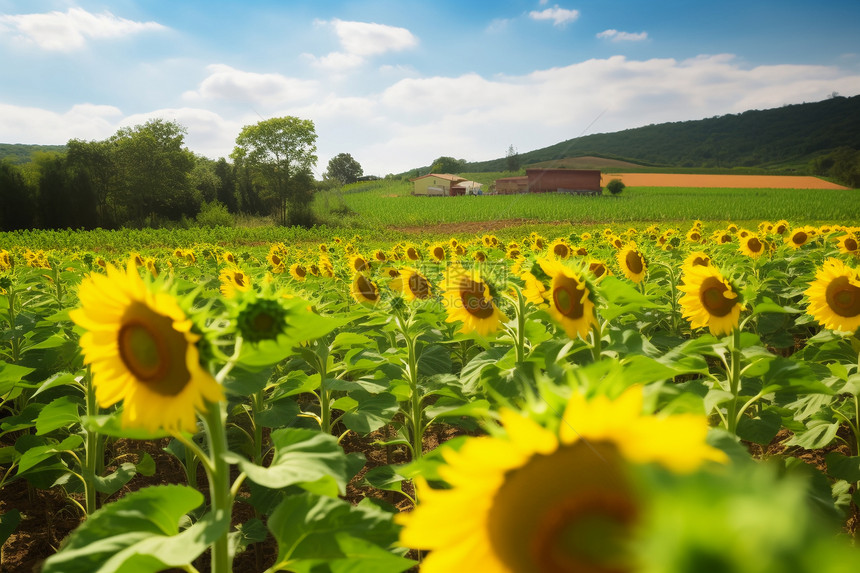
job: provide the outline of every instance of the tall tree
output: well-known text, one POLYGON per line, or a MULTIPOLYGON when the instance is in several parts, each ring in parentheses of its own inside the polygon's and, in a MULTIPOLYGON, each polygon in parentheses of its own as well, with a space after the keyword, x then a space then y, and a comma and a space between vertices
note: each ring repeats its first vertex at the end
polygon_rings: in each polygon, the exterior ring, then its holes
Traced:
POLYGON ((519 171, 520 167, 520 160, 518 152, 515 147, 511 144, 508 149, 506 156, 506 165, 507 171, 512 172, 519 171))
POLYGON ((234 213, 238 212, 238 204, 236 194, 236 180, 234 168, 222 157, 215 163, 214 174, 219 178, 219 183, 216 193, 216 199, 221 203, 225 205, 230 213, 234 213))
POLYGON ((30 189, 20 169, 9 161, 0 161, 0 231, 8 231, 31 228, 35 226, 35 202, 30 189))
POLYGON ((193 215, 199 209, 200 196, 192 184, 189 176, 194 166, 194 156, 184 145, 185 128, 177 123, 154 118, 142 125, 120 129, 110 140, 115 147, 117 169, 122 182, 121 201, 127 209, 127 217, 138 224, 155 223, 158 216, 175 219, 182 215, 193 215))
POLYGON ((330 159, 326 172, 323 176, 327 179, 333 179, 338 181, 343 185, 355 182, 363 175, 363 170, 359 162, 352 157, 350 153, 340 153, 330 159))
POLYGON ((313 121, 290 116, 286 116, 261 121, 256 124, 244 126, 236 140, 236 145, 232 154, 234 161, 248 171, 252 180, 260 181, 263 185, 267 196, 273 206, 273 211, 281 224, 287 224, 287 210, 303 211, 308 209, 313 196, 296 187, 304 181, 298 174, 309 174, 316 163, 316 135, 313 121), (294 176, 296 180, 291 186, 291 180, 294 176))
POLYGON ((67 142, 66 166, 70 176, 82 185, 84 180, 88 181, 90 191, 95 202, 96 216, 95 225, 111 229, 121 223, 117 218, 119 183, 115 162, 114 147, 107 141, 87 141, 72 139, 67 142))

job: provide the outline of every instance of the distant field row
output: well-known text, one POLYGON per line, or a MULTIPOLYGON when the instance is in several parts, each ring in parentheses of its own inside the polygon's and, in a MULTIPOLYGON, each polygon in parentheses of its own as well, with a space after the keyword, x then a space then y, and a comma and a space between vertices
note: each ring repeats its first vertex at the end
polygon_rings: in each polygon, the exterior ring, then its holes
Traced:
POLYGON ((812 176, 793 176, 717 174, 643 173, 604 173, 601 182, 604 187, 611 179, 620 179, 625 185, 633 187, 678 187, 756 189, 847 189, 846 187, 812 176))
POLYGON ((409 195, 410 184, 398 183, 379 184, 369 191, 348 193, 331 192, 318 196, 316 211, 328 221, 366 228, 398 228, 449 223, 519 220, 542 221, 564 221, 581 224, 617 222, 695 220, 711 221, 772 220, 785 219, 794 223, 838 220, 848 224, 860 222, 860 202, 857 190, 841 189, 806 190, 661 187, 629 187, 619 196, 584 197, 561 194, 481 196, 475 197, 417 197, 409 195))

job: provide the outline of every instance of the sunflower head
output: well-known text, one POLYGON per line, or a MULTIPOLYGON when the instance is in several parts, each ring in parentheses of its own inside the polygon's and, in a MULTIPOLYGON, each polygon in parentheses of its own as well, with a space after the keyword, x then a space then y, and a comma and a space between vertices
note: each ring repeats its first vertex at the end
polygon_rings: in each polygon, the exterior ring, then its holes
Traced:
POLYGON ((659 417, 643 414, 642 388, 634 385, 614 401, 602 396, 589 400, 575 391, 555 431, 545 428, 527 415, 506 410, 499 412, 504 434, 469 439, 459 451, 447 450, 439 473, 451 489, 433 490, 421 478, 416 482, 422 503, 409 514, 399 514, 395 520, 404 525, 400 541, 405 546, 431 550, 421 567, 425 572, 460 571, 584 571, 605 573, 635 570, 633 550, 646 507, 632 471, 637 465, 655 463, 680 474, 692 471, 708 461, 725 462, 725 455, 704 443, 708 428, 705 416, 680 415, 659 417))
POLYGON ((571 338, 581 337, 585 339, 596 321, 595 309, 593 299, 593 288, 587 282, 583 273, 573 270, 556 260, 541 260, 540 266, 546 274, 551 277, 551 283, 549 289, 549 313, 571 338))
POLYGON ((682 265, 682 269, 686 269, 697 266, 711 266, 711 259, 709 255, 703 251, 693 251, 685 259, 682 265))
POLYGON ((647 268, 646 262, 644 257, 638 249, 635 242, 631 242, 618 251, 616 258, 619 265, 624 275, 633 282, 638 283, 644 279, 647 268))
POLYGON ((809 300, 807 312, 824 327, 832 330, 854 332, 860 327, 860 273, 836 258, 828 258, 816 273, 815 278, 805 293, 809 300))
POLYGON ((785 240, 786 244, 793 249, 797 249, 806 244, 812 237, 809 227, 802 227, 792 231, 785 240))
POLYGON ((226 268, 221 271, 219 277, 221 284, 220 291, 225 297, 230 298, 234 297, 237 293, 250 291, 251 287, 251 279, 246 273, 237 268, 226 268))
POLYGON ((443 303, 446 307, 447 315, 446 322, 463 322, 459 330, 466 334, 475 332, 482 337, 497 331, 505 317, 495 304, 490 285, 477 269, 467 270, 459 265, 452 265, 447 270, 445 279, 442 284, 443 294, 443 303))
POLYGON ((399 270, 399 275, 391 281, 390 286, 393 290, 399 292, 406 302, 411 302, 415 300, 426 300, 431 296, 432 290, 432 285, 428 279, 415 269, 406 267, 399 270))
POLYGON ((82 281, 78 291, 81 307, 70 312, 71 319, 86 331, 79 339, 85 362, 91 366, 98 405, 106 408, 123 400, 122 423, 124 427, 144 428, 154 433, 160 428, 196 432, 195 411, 205 411, 207 403, 223 400, 223 390, 199 362, 198 335, 192 330, 192 323, 173 296, 161 289, 156 291, 138 275, 135 262, 131 259, 125 273, 108 264, 106 275, 90 274, 82 281))
POLYGON ((855 254, 860 253, 860 241, 855 233, 847 233, 838 239, 838 247, 840 251, 845 254, 855 254))
POLYGON ((368 261, 364 257, 359 254, 354 254, 349 257, 349 261, 350 271, 354 273, 359 273, 368 272, 370 269, 370 265, 368 261))
POLYGON ((253 344, 264 340, 274 340, 285 331, 288 313, 278 298, 268 298, 260 296, 250 296, 239 305, 236 317, 237 330, 241 334, 243 339, 253 344))
POLYGON ((707 327, 714 336, 730 334, 738 326, 740 313, 744 306, 736 287, 722 276, 719 270, 711 266, 695 266, 686 268, 682 279, 684 283, 677 288, 685 294, 679 300, 685 318, 689 320, 692 328, 707 327))
POLYGON ((377 286, 365 273, 354 273, 351 284, 350 293, 355 301, 361 304, 372 306, 378 303, 380 299, 380 294, 377 286))
POLYGON ((571 256, 571 248, 568 242, 565 238, 557 238, 549 245, 548 250, 549 255, 555 258, 564 260, 571 256))
POLYGON ((740 239, 740 244, 739 251, 752 258, 758 258, 767 251, 767 246, 764 240, 756 234, 749 233, 744 237, 740 239))

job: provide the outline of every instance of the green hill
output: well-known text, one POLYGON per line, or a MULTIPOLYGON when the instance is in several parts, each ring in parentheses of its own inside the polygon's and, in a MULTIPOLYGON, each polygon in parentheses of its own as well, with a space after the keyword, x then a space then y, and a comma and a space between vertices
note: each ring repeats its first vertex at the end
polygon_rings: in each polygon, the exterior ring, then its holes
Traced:
MULTIPOLYGON (((753 110, 699 120, 658 124, 611 133, 594 134, 572 139, 544 148, 519 154, 520 164, 524 166, 582 156, 591 156, 627 161, 652 166, 723 169, 745 167, 772 168, 782 171, 803 170, 812 158, 827 154, 838 148, 860 149, 860 96, 835 97, 819 102, 790 105, 768 110, 753 110)), ((464 172, 502 171, 506 169, 506 159, 502 157, 491 161, 467 163, 464 172)))
POLYGON ((34 152, 58 152, 62 153, 66 152, 66 145, 46 145, 24 144, 14 144, 0 143, 0 161, 5 160, 9 161, 15 164, 22 164, 30 162, 34 152))

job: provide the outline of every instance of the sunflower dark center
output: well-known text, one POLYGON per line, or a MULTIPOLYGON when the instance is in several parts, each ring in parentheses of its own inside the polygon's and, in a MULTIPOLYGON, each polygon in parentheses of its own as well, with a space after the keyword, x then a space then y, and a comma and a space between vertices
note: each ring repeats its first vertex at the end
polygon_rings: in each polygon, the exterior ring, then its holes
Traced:
POLYGON ((805 244, 808 239, 808 234, 802 231, 797 231, 799 232, 794 233, 791 237, 792 242, 797 245, 801 245, 805 244))
POLYGON ((416 298, 425 299, 429 297, 430 291, 430 286, 428 281, 423 277, 416 273, 414 273, 409 276, 408 283, 409 289, 416 298))
POLYGON ((831 310, 836 314, 843 317, 853 318, 860 315, 860 288, 851 284, 848 277, 843 276, 839 276, 828 284, 825 295, 827 303, 831 310))
POLYGON ((190 380, 190 375, 184 362, 184 357, 188 344, 183 334, 173 328, 173 320, 169 317, 155 313, 144 307, 132 306, 131 316, 124 319, 118 333, 118 349, 120 358, 131 375, 144 384, 151 390, 161 395, 174 396, 180 393, 190 380))
POLYGON ((370 301, 376 301, 379 296, 377 289, 374 286, 372 282, 362 275, 359 275, 356 279, 356 286, 361 295, 366 299, 370 301))
POLYGON ((234 281, 237 286, 242 287, 246 286, 244 274, 240 272, 236 272, 234 275, 234 281))
POLYGON ((301 265, 297 266, 296 266, 294 270, 295 274, 299 276, 300 277, 305 277, 307 272, 304 267, 303 268, 301 265))
POLYGON ((699 241, 701 238, 700 234, 696 232, 692 232, 691 234, 690 232, 689 238, 693 241, 699 241))
POLYGON ((754 253, 758 253, 763 249, 763 245, 759 239, 755 237, 751 237, 747 242, 747 247, 754 253))
POLYGON ((366 260, 358 256, 354 261, 353 266, 356 271, 361 272, 367 270, 368 266, 366 260))
POLYGON ((606 268, 604 264, 600 263, 592 263, 589 265, 589 269, 594 275, 594 276, 598 278, 602 276, 606 273, 606 268))
POLYGON ((492 300, 487 299, 484 295, 485 286, 483 282, 473 280, 466 278, 460 283, 459 294, 463 308, 473 316, 480 319, 486 319, 493 315, 494 310, 492 300))
POLYGON ((700 299, 702 304, 711 316, 720 317, 728 315, 732 310, 736 303, 736 299, 725 296, 725 293, 730 290, 722 281, 715 277, 708 277, 703 282, 700 289, 700 299))
POLYGON ((706 257, 698 256, 694 258, 692 262, 692 266, 708 266, 710 261, 709 257, 706 257))
POLYGON ((625 259, 625 263, 628 269, 634 274, 638 274, 642 273, 644 269, 644 265, 641 256, 637 251, 633 250, 629 250, 626 254, 625 259))
POLYGON ((582 300, 582 292, 577 287, 580 285, 573 279, 567 279, 555 287, 552 294, 555 308, 564 316, 571 319, 578 319, 582 317, 584 313, 584 306, 582 300))
POLYGON ((845 239, 843 244, 846 250, 850 251, 854 251, 858 250, 858 241, 853 238, 849 237, 845 239))
POLYGON ((418 252, 413 248, 411 247, 406 251, 407 257, 411 260, 418 260, 419 256, 418 252))
POLYGON ((271 259, 274 266, 279 266, 282 262, 279 256, 275 254, 272 254, 271 259))
POLYGON ((620 466, 616 449, 607 443, 596 442, 591 444, 578 443, 562 447, 549 455, 533 455, 526 464, 507 473, 501 486, 493 499, 487 520, 490 543, 494 551, 509 570, 560 573, 569 573, 585 571, 597 573, 621 573, 631 570, 628 559, 627 544, 638 516, 638 503, 620 466))
POLYGON ((433 251, 433 255, 436 259, 441 260, 445 258, 445 252, 443 248, 441 247, 435 247, 433 251))
POLYGON ((567 258, 569 255, 569 250, 567 246, 563 244, 558 244, 553 247, 553 253, 557 256, 561 258, 567 258))

